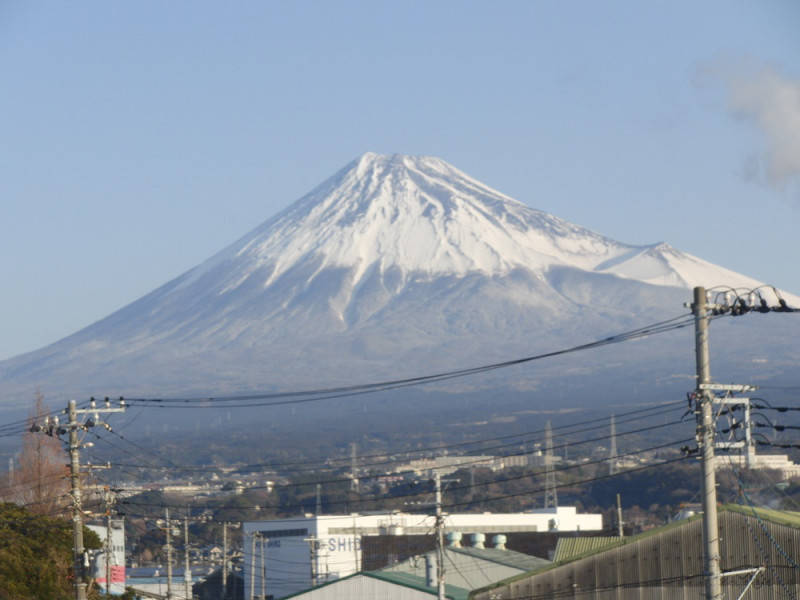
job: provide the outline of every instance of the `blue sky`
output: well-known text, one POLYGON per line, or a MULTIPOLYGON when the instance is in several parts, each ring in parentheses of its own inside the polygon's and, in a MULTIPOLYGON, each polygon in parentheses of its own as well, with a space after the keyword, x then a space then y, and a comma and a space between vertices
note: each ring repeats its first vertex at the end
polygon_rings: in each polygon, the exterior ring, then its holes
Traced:
POLYGON ((667 242, 686 252, 800 294, 800 240, 800 4, 795 1, 548 2, 518 1, 268 2, 37 2, 6 0, 0 4, 0 264, 4 292, 0 296, 0 359, 40 348, 102 318, 198 264, 279 211, 365 151, 439 156, 479 180, 525 203, 629 244, 667 242))

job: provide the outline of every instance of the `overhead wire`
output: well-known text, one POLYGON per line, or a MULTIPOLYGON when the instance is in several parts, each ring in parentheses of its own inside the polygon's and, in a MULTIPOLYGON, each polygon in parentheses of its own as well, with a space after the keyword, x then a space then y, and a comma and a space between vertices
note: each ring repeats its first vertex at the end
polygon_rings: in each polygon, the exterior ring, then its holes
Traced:
MULTIPOLYGON (((321 464, 317 461, 282 463, 263 463, 256 465, 248 465, 237 468, 234 472, 244 472, 258 468, 268 468, 273 471, 282 466, 289 466, 293 467, 290 472, 295 473, 303 471, 337 470, 348 466, 345 458, 334 461, 328 461, 328 464, 321 464), (337 464, 341 460, 341 465, 337 464)), ((453 444, 420 450, 416 450, 392 454, 404 454, 403 458, 386 459, 386 453, 370 455, 361 458, 374 458, 373 462, 359 462, 359 469, 403 463, 420 459, 408 458, 409 454, 423 457, 432 451, 447 451, 464 444, 453 444)), ((492 438, 470 443, 470 445, 510 439, 515 440, 509 443, 482 447, 475 451, 485 452, 519 446, 519 438, 542 432, 537 431, 492 438)), ((165 467, 157 464, 154 468, 161 470, 176 470, 190 472, 216 472, 218 468, 211 466, 200 467, 180 466, 165 467)), ((609 439, 610 434, 553 446, 553 450, 558 450, 589 443, 609 439)), ((607 428, 608 424, 599 424, 594 420, 595 426, 570 431, 569 435, 573 436, 595 430, 607 428)), ((617 435, 621 436, 639 433, 653 429, 649 427, 645 428, 618 432, 617 435)), ((642 420, 641 411, 634 411, 639 415, 626 420, 617 421, 618 424, 642 420)), ((141 467, 145 465, 132 464, 123 461, 114 463, 128 466, 141 467)), ((679 421, 673 421, 652 428, 664 427, 681 423, 679 421)), ((667 410, 662 411, 655 416, 668 413, 674 408, 670 406, 667 410)), ((471 455, 465 453, 466 458, 471 455)))
MULTIPOLYGON (((687 438, 617 455, 621 458, 643 454, 671 447, 690 441, 694 438, 687 438)), ((542 473, 526 473, 478 483, 474 487, 485 487, 525 479, 540 477, 542 473)), ((512 497, 545 491, 543 487, 507 495, 503 495, 461 503, 457 505, 485 504, 512 497)), ((615 477, 665 464, 677 463, 687 459, 686 454, 674 459, 669 459, 661 462, 625 470, 611 476, 615 477)), ((553 469, 556 473, 608 462, 609 458, 605 457, 553 469)), ((372 504, 381 498, 359 498, 330 502, 326 506, 372 504)), ((426 489, 417 492, 400 494, 384 498, 384 500, 395 500, 425 496, 430 492, 426 489)), ((161 504, 155 505, 151 503, 123 500, 122 503, 131 506, 148 506, 169 507, 178 505, 161 504)), ((569 485, 577 485, 607 479, 609 476, 599 476, 573 481, 569 485)), ((452 492, 472 488, 471 484, 463 486, 454 486, 448 489, 452 492)), ((302 509, 304 505, 281 506, 283 511, 302 509)), ((266 489, 265 486, 257 486, 249 489, 266 489)), ((232 508, 228 506, 217 506, 216 508, 232 508)), ((282 520, 291 522, 291 518, 282 520)))
POLYGON ((682 328, 693 324, 693 316, 689 313, 633 330, 591 342, 568 348, 512 360, 475 367, 442 372, 429 375, 364 384, 299 391, 275 392, 245 395, 162 398, 125 398, 130 405, 143 404, 157 406, 177 405, 170 408, 178 408, 181 404, 199 405, 205 409, 216 403, 239 402, 248 402, 240 405, 225 405, 231 407, 274 406, 309 402, 354 396, 377 391, 384 391, 447 380, 509 367, 547 358, 573 353, 640 338, 682 328), (253 404, 259 400, 271 400, 271 402, 253 404))

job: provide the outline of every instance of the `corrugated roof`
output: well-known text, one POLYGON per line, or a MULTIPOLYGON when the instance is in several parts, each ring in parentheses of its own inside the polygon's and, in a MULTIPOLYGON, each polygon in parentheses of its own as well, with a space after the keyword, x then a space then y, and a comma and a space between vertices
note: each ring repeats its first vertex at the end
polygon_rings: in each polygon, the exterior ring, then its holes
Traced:
MULTIPOLYGON (((547 560, 508 550, 467 547, 446 547, 445 554, 446 581, 460 588, 473 590, 510 577, 543 567, 551 563, 547 560)), ((406 573, 424 579, 426 575, 426 559, 433 566, 436 561, 436 552, 431 552, 372 573, 406 573)))
POLYGON ((558 540, 553 560, 554 563, 566 561, 583 554, 604 548, 620 541, 620 537, 563 537, 558 540))
POLYGON ((762 520, 795 528, 800 528, 800 512, 776 510, 772 509, 746 506, 729 504, 722 505, 722 510, 728 510, 734 512, 738 512, 747 516, 755 516, 762 520))
MULTIPOLYGON (((437 595, 437 589, 427 586, 425 578, 409 573, 402 572, 374 571, 372 572, 365 572, 364 575, 381 579, 389 582, 394 583, 419 590, 429 592, 433 595, 437 595)), ((445 593, 446 597, 456 600, 468 600, 469 595, 471 590, 469 590, 445 583, 445 593)))
POLYGON ((464 554, 470 556, 483 560, 527 571, 539 568, 550 563, 550 561, 546 559, 506 549, 490 548, 459 547, 457 548, 447 548, 447 551, 464 554))
MULTIPOLYGON (((594 548, 589 544, 583 547, 582 553, 577 551, 579 542, 575 542, 572 552, 564 552, 564 556, 560 560, 525 574, 513 576, 504 581, 489 585, 479 590, 473 590, 472 597, 484 597, 488 591, 498 589, 548 573, 559 571, 566 566, 578 564, 584 559, 590 559, 608 553, 609 556, 621 555, 627 546, 634 548, 643 543, 650 543, 654 539, 690 529, 689 525, 698 523, 702 518, 702 514, 698 514, 628 538, 605 538, 608 543, 594 548)), ((722 523, 728 512, 726 522, 733 523, 730 518, 734 513, 745 517, 756 518, 773 527, 787 527, 793 529, 800 529, 800 513, 728 504, 720 506, 719 515, 722 523)), ((757 545, 752 539, 752 530, 744 529, 741 546, 757 545)), ((678 546, 685 549, 690 544, 682 538, 678 546)), ((796 538, 787 539, 782 542, 790 547, 796 538)), ((728 532, 728 538, 736 536, 738 531, 732 530, 728 532)), ((696 554, 702 559, 702 547, 696 554)), ((698 529, 697 538, 702 538, 698 529)), ((792 554, 800 554, 793 551, 792 554)))
MULTIPOLYGON (((309 594, 312 590, 317 591, 326 588, 330 588, 349 580, 356 580, 361 577, 366 577, 374 579, 378 579, 392 585, 397 585, 430 594, 432 597, 437 596, 437 589, 427 586, 425 579, 406 573, 359 572, 331 581, 327 582, 312 588, 286 596, 285 600, 293 598, 300 598, 309 594)), ((470 590, 463 589, 450 585, 446 585, 445 596, 452 600, 468 600, 470 590)))

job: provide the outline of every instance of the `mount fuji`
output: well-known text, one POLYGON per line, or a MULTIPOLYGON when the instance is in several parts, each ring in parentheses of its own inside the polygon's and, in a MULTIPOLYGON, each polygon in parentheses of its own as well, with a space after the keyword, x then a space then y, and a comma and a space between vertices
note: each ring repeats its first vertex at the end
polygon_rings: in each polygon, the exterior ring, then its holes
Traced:
MULTIPOLYGON (((104 396, 174 396, 245 393, 345 385, 411 377, 534 355, 592 341, 689 312, 683 306, 695 285, 757 288, 761 282, 684 253, 664 243, 642 246, 624 244, 530 207, 492 189, 437 158, 366 153, 280 213, 205 262, 91 326, 42 349, 0 362, 0 386, 4 403, 28 401, 38 388, 49 398, 104 396)), ((693 388, 693 337, 688 330, 566 359, 500 371, 491 377, 465 378, 447 384, 447 393, 508 390, 529 394, 546 389, 581 394, 619 382, 620 389, 640 389, 666 381, 679 382, 682 390, 693 388)), ((720 324, 722 358, 733 374, 758 364, 758 377, 778 378, 797 361, 797 352, 774 317, 744 316, 744 329, 720 324), (737 339, 771 336, 768 344, 754 343, 743 351, 737 339)), ((784 293, 790 304, 800 299, 784 293)))

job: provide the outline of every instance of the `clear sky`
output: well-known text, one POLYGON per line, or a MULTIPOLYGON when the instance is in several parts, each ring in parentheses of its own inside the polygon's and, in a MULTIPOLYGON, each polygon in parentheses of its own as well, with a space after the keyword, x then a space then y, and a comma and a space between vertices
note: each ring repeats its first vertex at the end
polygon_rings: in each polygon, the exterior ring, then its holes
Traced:
POLYGON ((800 294, 800 1, 495 1, 497 0, 311 1, 56 1, 2 0, 0 16, 0 359, 40 348, 102 318, 205 260, 285 207, 365 151, 438 156, 485 183, 525 203, 629 244, 666 242, 686 252, 800 294))

